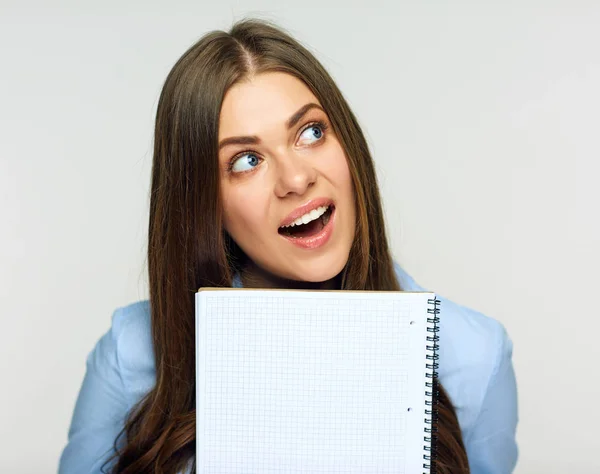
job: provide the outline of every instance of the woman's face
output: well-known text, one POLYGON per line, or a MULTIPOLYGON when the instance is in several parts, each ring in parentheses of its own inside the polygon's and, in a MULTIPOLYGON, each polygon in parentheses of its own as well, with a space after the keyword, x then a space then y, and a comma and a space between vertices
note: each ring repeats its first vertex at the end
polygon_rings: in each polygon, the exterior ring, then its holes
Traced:
POLYGON ((303 82, 289 74, 275 72, 258 75, 247 81, 236 84, 225 95, 220 115, 219 134, 219 165, 225 229, 240 247, 261 270, 277 277, 300 281, 323 282, 336 276, 346 264, 355 233, 355 212, 352 182, 345 154, 320 103, 303 82), (281 228, 294 222, 295 226, 281 228))

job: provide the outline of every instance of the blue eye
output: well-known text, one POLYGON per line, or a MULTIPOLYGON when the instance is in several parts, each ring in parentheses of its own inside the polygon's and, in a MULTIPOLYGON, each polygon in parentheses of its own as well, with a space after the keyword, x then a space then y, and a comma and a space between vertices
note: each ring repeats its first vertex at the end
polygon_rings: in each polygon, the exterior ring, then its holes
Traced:
POLYGON ((245 153, 234 158, 231 165, 231 171, 238 172, 242 172, 247 171, 257 166, 260 162, 259 158, 253 153, 245 153), (246 166, 249 165, 249 167, 246 166))
POLYGON ((321 139, 323 135, 323 126, 319 124, 314 124, 303 131, 300 137, 304 137, 310 140, 314 138, 315 140, 313 141, 317 141, 321 139))

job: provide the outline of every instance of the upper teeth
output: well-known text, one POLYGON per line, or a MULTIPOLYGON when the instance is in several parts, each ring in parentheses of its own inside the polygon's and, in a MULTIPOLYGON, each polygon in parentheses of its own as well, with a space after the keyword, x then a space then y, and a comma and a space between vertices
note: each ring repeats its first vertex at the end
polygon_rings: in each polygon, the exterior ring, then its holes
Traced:
POLYGON ((312 221, 317 219, 326 212, 329 207, 328 205, 326 206, 322 206, 315 209, 303 215, 295 220, 291 224, 284 226, 282 226, 283 228, 296 226, 297 225, 306 224, 312 221))

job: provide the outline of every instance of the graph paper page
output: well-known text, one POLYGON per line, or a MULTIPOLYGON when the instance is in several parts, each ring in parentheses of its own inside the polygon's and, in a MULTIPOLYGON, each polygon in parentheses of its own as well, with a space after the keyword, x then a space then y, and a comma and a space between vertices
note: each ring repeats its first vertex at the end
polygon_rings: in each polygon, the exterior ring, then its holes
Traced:
POLYGON ((422 473, 424 461, 427 312, 433 293, 383 292, 341 292, 231 289, 223 290, 202 289, 196 295, 196 340, 197 472, 206 474, 269 473, 410 473, 422 473))

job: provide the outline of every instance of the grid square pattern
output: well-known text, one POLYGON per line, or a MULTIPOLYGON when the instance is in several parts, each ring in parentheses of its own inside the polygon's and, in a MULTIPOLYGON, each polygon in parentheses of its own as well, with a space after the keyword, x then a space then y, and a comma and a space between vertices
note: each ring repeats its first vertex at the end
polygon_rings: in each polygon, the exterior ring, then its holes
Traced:
POLYGON ((420 384, 416 389, 423 393, 423 381, 410 378, 409 352, 411 332, 411 309, 410 302, 385 298, 312 298, 287 296, 232 296, 222 293, 206 295, 200 315, 203 343, 197 348, 199 384, 197 422, 198 444, 197 471, 208 474, 269 473, 406 473, 406 435, 410 382, 420 384))

